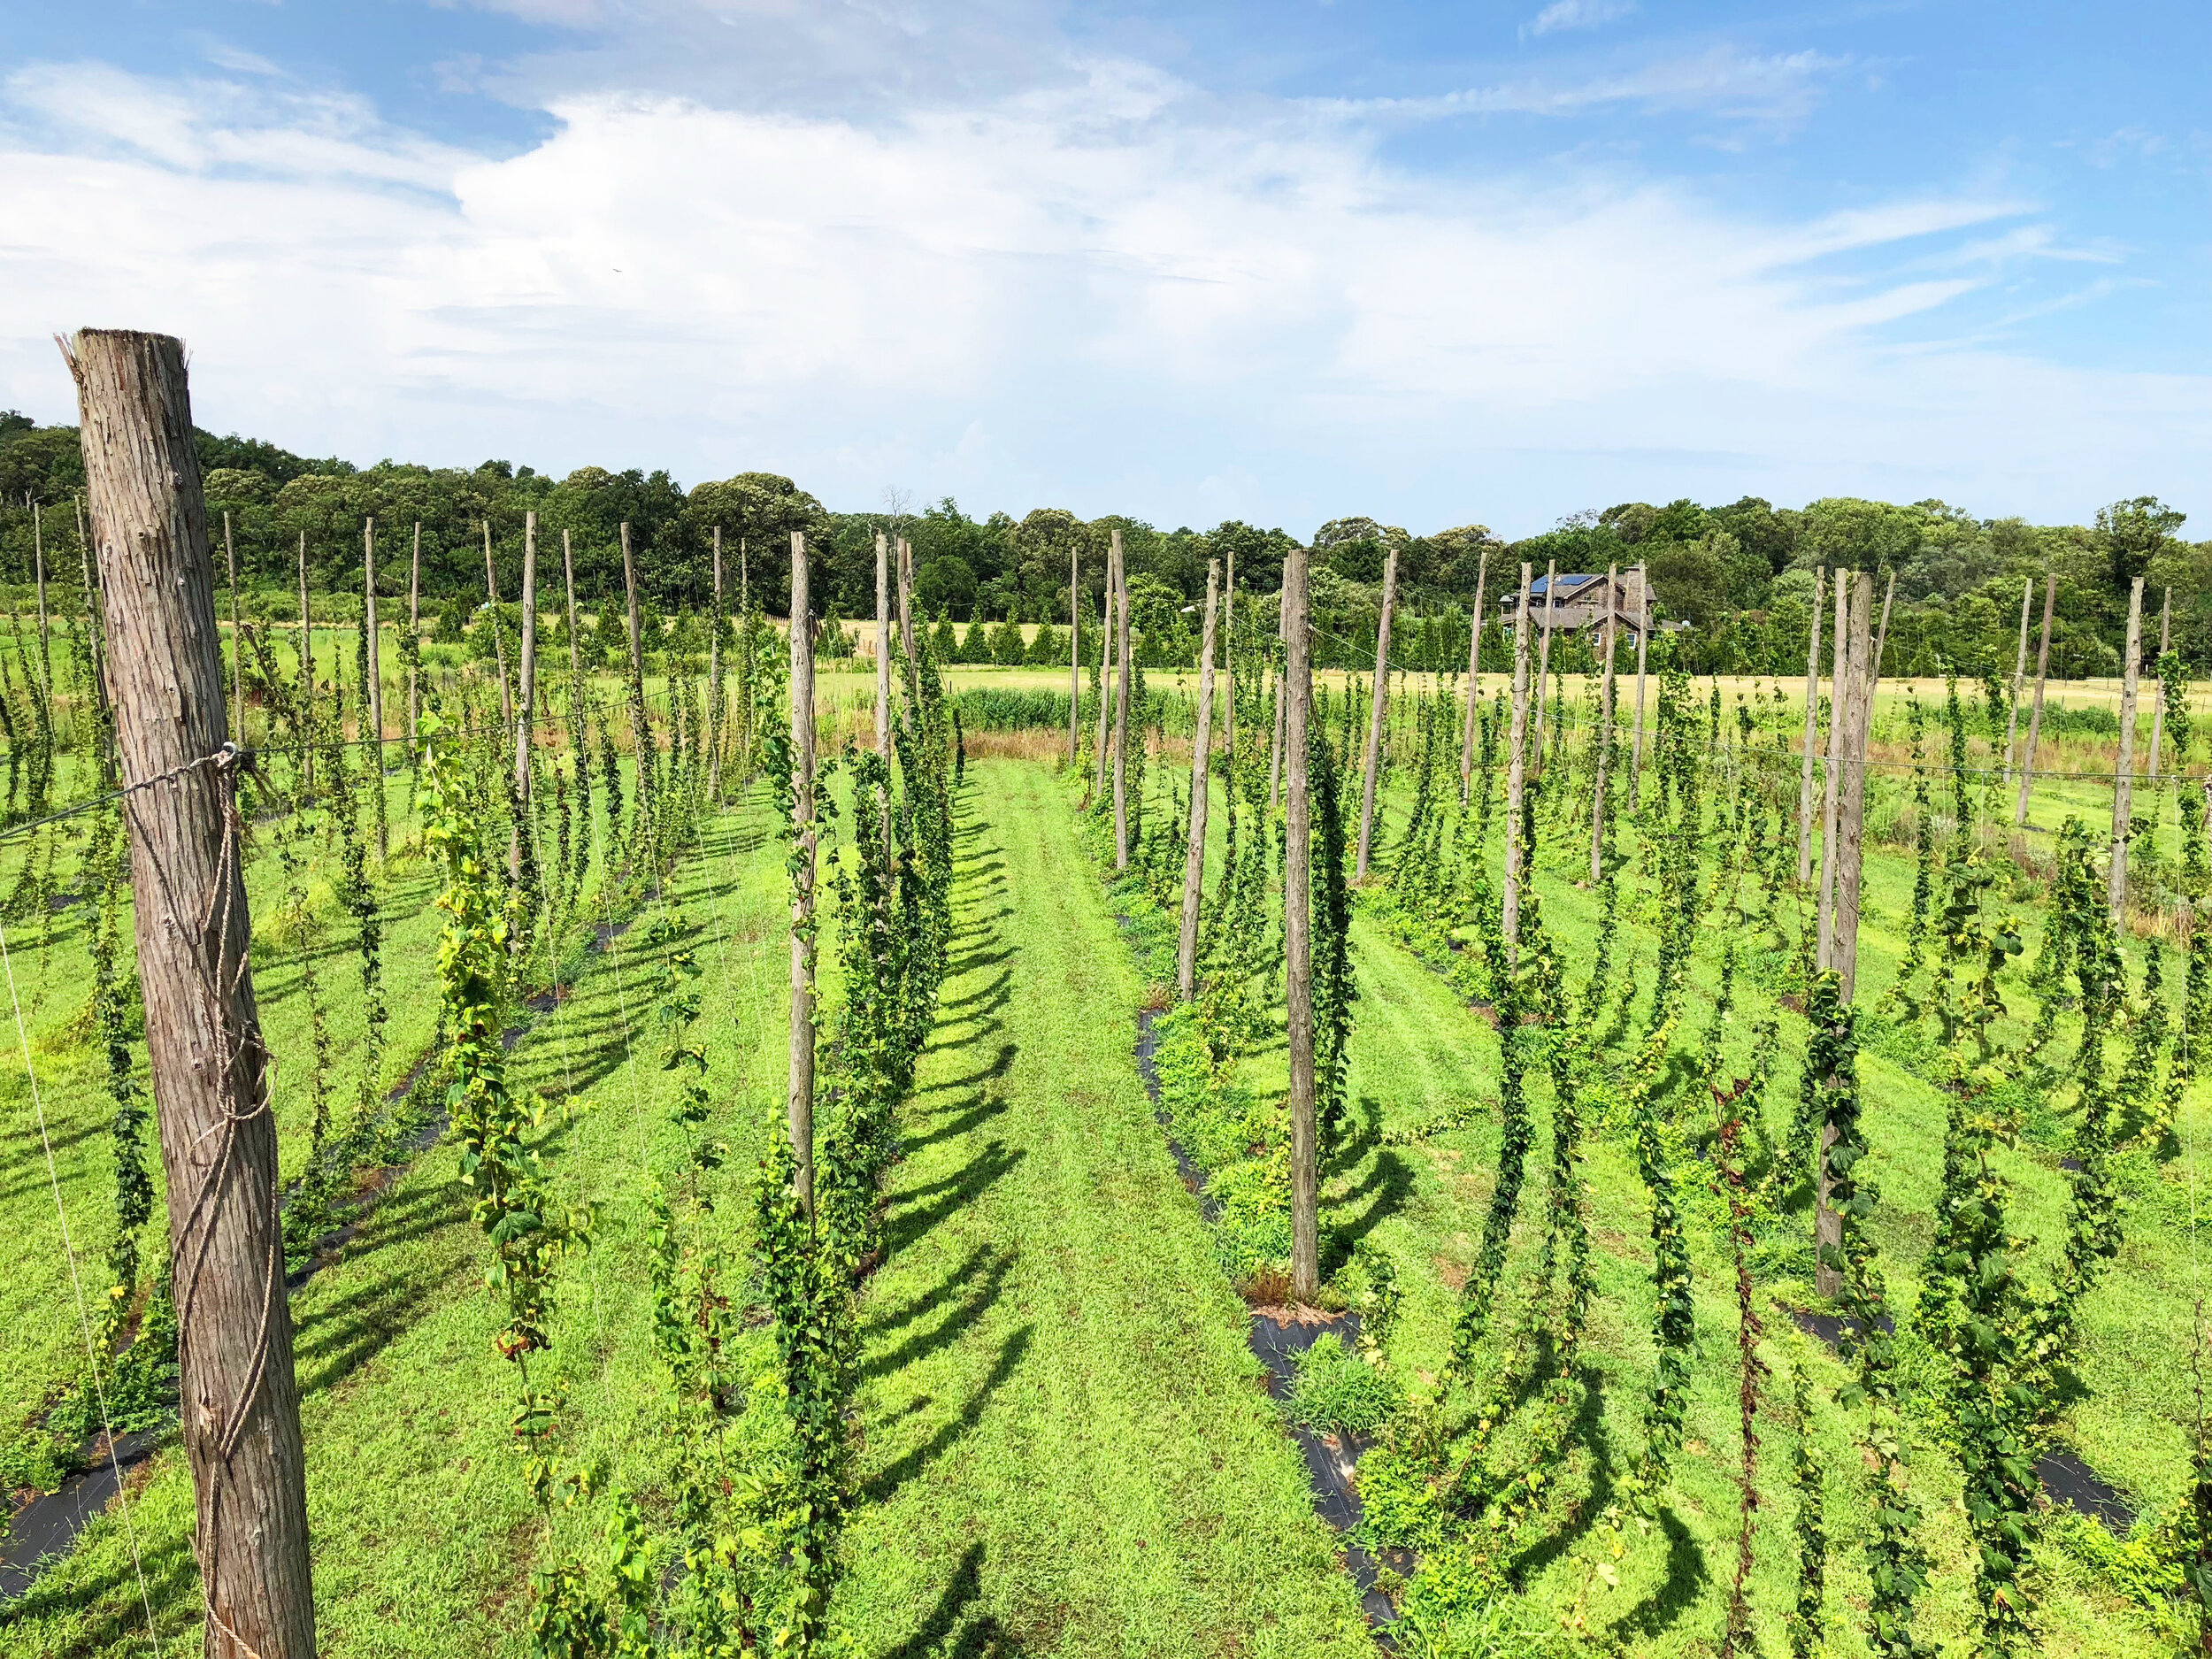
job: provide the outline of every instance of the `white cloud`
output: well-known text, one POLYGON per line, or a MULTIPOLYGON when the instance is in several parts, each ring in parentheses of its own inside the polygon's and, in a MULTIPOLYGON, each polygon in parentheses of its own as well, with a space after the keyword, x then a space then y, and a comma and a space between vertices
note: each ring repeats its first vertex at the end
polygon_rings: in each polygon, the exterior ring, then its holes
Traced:
POLYGON ((1359 119, 1383 116, 1434 118, 1479 114, 1523 114, 1568 118, 1609 106, 1628 106, 1651 112, 1697 111, 1723 118, 1794 123, 1811 112, 1824 81, 1851 61, 1809 50, 1778 54, 1749 52, 1721 43, 1699 53, 1657 58, 1628 69, 1577 79, 1537 76, 1421 96, 1317 100, 1314 107, 1359 119))
POLYGON ((1527 35, 1539 35, 1560 30, 1593 28, 1635 12, 1634 0, 1551 0, 1524 28, 1527 35))
POLYGON ((1131 511, 1168 524, 1240 516, 1302 529, 1348 510, 1421 526, 1477 520, 1526 531, 1574 508, 1642 495, 1794 499, 1852 491, 2073 518, 2122 493, 2183 492, 2212 433, 2202 379, 2064 368, 1974 347, 1886 347, 1887 324, 1931 318, 2007 267, 2002 242, 2029 205, 2000 196, 1907 198, 1793 224, 1724 211, 1677 187, 1564 167, 1456 182, 1399 171, 1359 124, 1298 108, 1231 117, 1143 65, 1090 64, 1071 89, 922 109, 892 123, 711 108, 683 97, 572 94, 553 104, 554 134, 511 159, 472 156, 388 129, 357 101, 227 84, 167 85, 81 67, 17 75, 0 151, 12 204, 0 239, 0 403, 63 417, 69 392, 48 335, 87 324, 163 327, 191 345, 199 419, 316 452, 465 463, 495 453, 557 471, 586 462, 669 466, 687 482, 756 466, 791 472, 834 504, 868 505, 889 481, 984 507, 1131 511), (1835 270, 1920 257, 1946 237, 1978 242, 1978 261, 1876 279, 1835 270))

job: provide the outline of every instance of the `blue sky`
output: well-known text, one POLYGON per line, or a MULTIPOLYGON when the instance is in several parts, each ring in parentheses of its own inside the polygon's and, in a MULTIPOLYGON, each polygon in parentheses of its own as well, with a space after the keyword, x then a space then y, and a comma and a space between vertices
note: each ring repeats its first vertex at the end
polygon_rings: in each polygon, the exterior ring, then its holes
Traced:
POLYGON ((1063 7, 1019 0, 531 0, 444 4, 87 0, 67 10, 16 3, 0 37, 0 403, 62 419, 69 391, 48 337, 86 322, 165 328, 188 339, 201 421, 351 458, 667 465, 686 483, 756 467, 787 472, 836 507, 953 494, 972 509, 1125 511, 1169 525, 1241 517, 1299 531, 1355 511, 1421 530, 1476 521, 1517 534, 1620 499, 1938 495, 1979 513, 2079 522, 2116 495, 2160 493, 2211 531, 2212 345, 2206 210, 2212 139, 2191 97, 2212 41, 2204 7, 1905 3, 1769 7, 1591 0, 1455 6, 1290 0, 1063 7))

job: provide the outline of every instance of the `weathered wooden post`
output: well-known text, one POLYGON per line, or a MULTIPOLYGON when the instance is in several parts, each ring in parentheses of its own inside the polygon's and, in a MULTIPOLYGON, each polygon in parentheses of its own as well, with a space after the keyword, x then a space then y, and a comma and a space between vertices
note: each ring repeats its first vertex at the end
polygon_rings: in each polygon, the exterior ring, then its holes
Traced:
POLYGON ((796 1161, 795 1192, 810 1217, 814 1203, 813 1113, 815 1078, 815 932, 814 926, 817 836, 814 805, 815 751, 813 661, 807 553, 803 532, 791 532, 791 591, 789 637, 792 795, 798 856, 794 865, 791 908, 789 1059, 787 1127, 796 1161))
POLYGON ((1601 640, 1601 706, 1594 776, 1590 880, 1595 885, 1603 876, 1602 850, 1606 809, 1606 787, 1614 733, 1614 652, 1617 609, 1617 565, 1609 567, 1606 592, 1607 607, 1601 640))
POLYGON ((1522 563, 1514 646, 1514 662, 1507 795, 1506 877, 1502 902, 1502 930, 1509 955, 1517 955, 1520 887, 1523 877, 1521 824, 1525 772, 1530 661, 1529 611, 1532 577, 1532 564, 1522 563))
POLYGON ((2032 783, 2047 676, 2055 611, 2056 576, 2055 572, 2047 573, 2045 601, 2037 659, 2037 676, 2016 805, 2016 828, 2024 825, 2032 783))
POLYGON ((1647 566, 1640 564, 1637 568, 1640 611, 1637 653, 1635 713, 1629 801, 1632 810, 1636 809, 1640 802, 1641 757, 1644 750, 1646 689, 1648 639, 1652 620, 1647 566))
POLYGON ((300 696, 303 783, 305 792, 311 796, 314 786, 314 672, 311 608, 305 534, 303 528, 298 534, 297 564, 300 612, 300 696))
POLYGON ((2131 791, 2134 770, 2134 735, 2141 650, 2141 612, 2145 579, 2138 575, 2131 584, 2124 659, 2118 752, 2116 757, 2108 874, 2108 914, 2116 929, 2122 922, 2126 894, 2127 849, 2131 828, 2131 791))
POLYGON ((231 632, 233 705, 231 736, 242 745, 244 739, 243 699, 243 649, 237 572, 231 514, 227 509, 223 514, 224 539, 228 580, 231 632))
POLYGON ((196 1546, 206 1619, 202 1651, 211 1659, 315 1659, 316 1640, 301 1434, 276 1185, 276 1140, 250 959, 250 922, 241 868, 234 750, 227 745, 213 577, 181 342, 165 335, 86 329, 65 346, 80 402, 82 442, 114 680, 117 740, 136 897, 134 929, 152 1082, 165 1163, 180 1363, 180 1429, 196 1491, 196 1546))
POLYGON ((1544 764, 1544 747, 1548 715, 1547 680, 1557 599, 1557 562, 1555 558, 1548 562, 1543 621, 1535 673, 1535 705, 1532 749, 1537 769, 1540 773, 1544 764))
POLYGON ((1387 671, 1398 551, 1394 544, 1386 552, 1367 742, 1365 750, 1361 815, 1357 841, 1356 879, 1365 880, 1369 872, 1379 761, 1387 698, 1387 671))
POLYGON ((1131 622, 1130 599, 1119 527, 1112 530, 1112 556, 1118 576, 1118 661, 1114 740, 1113 778, 1117 871, 1127 869, 1129 850, 1126 778, 1133 657, 1130 634, 1131 622))
POLYGON ((1821 884, 1817 903, 1818 937, 1816 960, 1824 966, 1827 964, 1835 876, 1835 849, 1843 736, 1841 708, 1850 657, 1847 630, 1850 596, 1858 585, 1855 574, 1839 571, 1835 584, 1829 741, 1822 820, 1821 884))
POLYGON ((1819 655, 1824 569, 1816 566, 1810 609, 1809 636, 1801 749, 1801 787, 1798 816, 1798 880, 1801 887, 1811 880, 1811 816, 1816 772, 1815 750, 1818 730, 1819 655))
POLYGON ((1105 795, 1113 683, 1115 672, 1116 594, 1118 580, 1118 541, 1109 550, 1103 600, 1104 634, 1102 648, 1100 703, 1094 733, 1094 774, 1090 800, 1102 801, 1105 795))
MULTIPOLYGON (((1861 884, 1865 759, 1872 692, 1870 634, 1872 577, 1838 571, 1838 596, 1848 595, 1848 610, 1838 630, 1848 635, 1832 692, 1832 723, 1846 733, 1838 755, 1845 780, 1837 833, 1823 860, 1837 872, 1832 895, 1835 912, 1822 914, 1820 969, 1839 974, 1839 1002, 1847 1009, 1854 999, 1861 884)), ((1827 1155, 1836 1138, 1833 1125, 1824 1120, 1819 1139, 1819 1171, 1816 1184, 1816 1290, 1830 1300, 1841 1294, 1841 1215, 1831 1203, 1827 1155)))
POLYGON ((1286 653, 1285 902, 1286 1033, 1292 1131, 1293 1297, 1299 1304, 1311 1304, 1319 1291, 1317 1206, 1318 1169, 1314 1019, 1311 982, 1311 833, 1309 791, 1309 733, 1311 682, 1306 549, 1294 543, 1286 556, 1282 595, 1286 653))
POLYGON ((876 730, 878 755, 887 764, 891 757, 892 745, 890 703, 890 557, 888 537, 879 531, 875 537, 877 633, 876 637, 876 730))
POLYGON ((1486 549, 1479 557, 1478 581, 1471 619, 1468 673, 1467 703, 1463 734, 1463 749, 1460 770, 1461 803, 1464 808, 1470 796, 1478 718, 1480 636, 1485 625, 1484 611, 1487 559, 1486 549))
MULTIPOLYGON (((500 685, 503 723, 511 729, 515 718, 512 691, 508 676, 508 663, 504 652, 503 632, 499 617, 492 527, 487 516, 483 522, 485 563, 487 573, 488 625, 491 627, 495 649, 495 661, 500 685)), ((626 524, 625 529, 626 569, 627 564, 626 524)))
MULTIPOLYGON (((410 580, 408 619, 409 646, 406 655, 408 669, 408 740, 411 752, 420 724, 419 650, 419 588, 421 539, 421 521, 414 521, 413 540, 410 580)), ((572 649, 573 631, 573 610, 572 602, 571 613, 572 649)), ((565 550, 566 532, 563 533, 565 550)))
POLYGON ((726 739, 726 680, 719 644, 726 618, 722 549, 723 527, 718 524, 712 530, 712 614, 710 641, 708 728, 709 762, 708 797, 716 811, 721 807, 720 774, 726 739))
POLYGON ((1187 852, 1181 903, 1178 962, 1178 988, 1180 998, 1187 1002, 1194 997, 1196 948, 1202 902, 1209 804, 1211 724, 1214 696, 1214 657, 1219 562, 1210 558, 1200 657, 1200 684, 1193 761, 1187 852))
POLYGON ((1071 701, 1068 765, 1071 774, 1079 761, 1080 645, 1079 637, 1079 539, 1071 541, 1070 597, 1071 701))
MULTIPOLYGON (((527 510, 525 518, 525 544, 521 597, 518 718, 514 724, 513 793, 518 812, 526 818, 530 810, 532 730, 535 697, 536 611, 535 608, 536 512, 527 510)), ((511 876, 518 880, 521 873, 520 828, 518 825, 511 838, 511 876)))
POLYGON ((363 735, 377 741, 380 746, 370 749, 368 764, 380 780, 383 770, 380 741, 384 734, 380 627, 378 618, 373 516, 365 518, 364 536, 365 606, 365 634, 367 649, 367 707, 372 731, 363 735))

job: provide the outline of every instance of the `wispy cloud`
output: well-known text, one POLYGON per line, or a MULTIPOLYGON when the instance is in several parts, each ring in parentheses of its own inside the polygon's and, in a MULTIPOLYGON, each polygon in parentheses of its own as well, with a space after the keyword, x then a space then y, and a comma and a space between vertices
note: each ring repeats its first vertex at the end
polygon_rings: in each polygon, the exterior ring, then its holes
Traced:
POLYGON ((1635 0, 1553 0, 1523 27, 1524 35, 1540 35, 1556 31, 1593 28, 1632 13, 1636 8, 1635 0))
POLYGON ((1552 117, 1573 117, 1609 106, 1631 106, 1651 112, 1693 111, 1726 118, 1784 122, 1798 121, 1811 111, 1827 79, 1849 67, 1852 60, 1809 50, 1783 54, 1755 53, 1724 43, 1692 55, 1658 58, 1631 68, 1575 79, 1533 76, 1436 95, 1350 100, 1317 100, 1315 107, 1347 116, 1433 118, 1480 114, 1525 114, 1552 117))

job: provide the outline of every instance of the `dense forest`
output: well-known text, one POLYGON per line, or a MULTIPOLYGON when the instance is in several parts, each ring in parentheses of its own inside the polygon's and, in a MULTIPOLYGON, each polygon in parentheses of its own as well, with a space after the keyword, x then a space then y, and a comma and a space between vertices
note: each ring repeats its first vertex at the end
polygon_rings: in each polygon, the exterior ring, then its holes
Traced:
MULTIPOLYGON (((558 480, 499 459, 468 469, 303 457, 266 442, 199 434, 211 522, 227 512, 242 583, 281 593, 293 586, 303 538, 313 587, 342 596, 357 587, 363 519, 378 521, 385 570, 401 572, 419 525, 426 609, 453 611, 483 594, 483 535, 488 523, 503 596, 518 587, 524 514, 534 509, 544 535, 571 535, 580 597, 596 607, 621 587, 618 526, 628 522, 641 583, 658 610, 678 615, 703 609, 710 591, 712 534, 721 528, 728 573, 772 613, 787 608, 787 533, 804 530, 816 553, 816 606, 848 618, 873 613, 874 535, 884 529, 911 540, 924 611, 955 623, 1064 623, 1071 553, 1081 555, 1087 617, 1097 617, 1110 532, 1123 531, 1134 624, 1153 664, 1192 660, 1207 557, 1233 554, 1240 590, 1272 595, 1291 534, 1237 522, 1166 530, 1117 514, 1086 521, 1060 508, 972 517, 949 496, 919 511, 833 511, 788 478, 755 472, 684 488, 665 472, 582 467, 558 480)), ((1935 500, 1901 505, 1839 496, 1786 509, 1749 496, 1724 506, 1631 503, 1571 514, 1547 532, 1511 543, 1476 523, 1417 534, 1362 515, 1336 518, 1314 530, 1313 610, 1324 664, 1371 660, 1386 550, 1400 553, 1396 657, 1443 671, 1465 663, 1469 615, 1486 556, 1491 570, 1485 666, 1505 667, 1509 647, 1494 626, 1498 598, 1519 561, 1580 572, 1643 564, 1693 672, 1801 673, 1814 569, 1846 567, 1894 575, 1896 606, 1885 669, 1901 674, 2009 671, 2024 580, 2055 572, 2060 580, 2051 667, 2063 678, 2116 672, 2130 581, 2146 575, 2154 609, 2170 589, 2175 647, 2193 666, 2212 664, 2212 545, 2181 539, 2182 515, 2146 495, 2102 509, 2091 526, 2046 526, 2013 518, 1982 518, 1935 500)), ((50 573, 66 581, 79 566, 74 512, 84 479, 76 429, 0 412, 0 581, 27 581, 42 536, 50 573)), ((1014 630, 968 628, 959 634, 960 657, 1060 661, 1064 635, 1021 644, 1014 630)), ((1570 672, 1584 648, 1563 647, 1570 672)))

